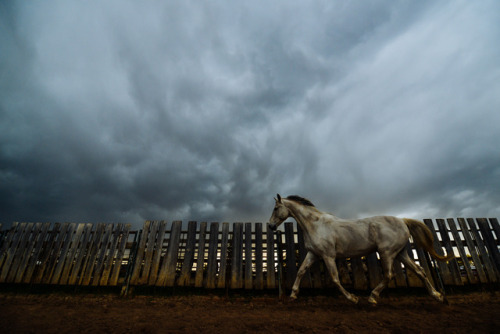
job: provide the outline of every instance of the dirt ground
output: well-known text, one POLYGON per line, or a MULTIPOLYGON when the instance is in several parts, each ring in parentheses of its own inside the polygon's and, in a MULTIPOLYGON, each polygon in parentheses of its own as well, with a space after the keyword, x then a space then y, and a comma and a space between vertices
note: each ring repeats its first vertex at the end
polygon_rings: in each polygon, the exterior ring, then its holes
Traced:
POLYGON ((389 291, 384 294, 376 307, 368 305, 365 295, 357 306, 340 296, 300 296, 296 302, 281 301, 274 295, 263 295, 255 296, 233 293, 229 297, 215 294, 182 295, 138 295, 127 298, 120 298, 114 293, 35 293, 0 292, 0 332, 5 333, 245 333, 260 332, 283 333, 451 333, 500 333, 500 291, 472 292, 462 292, 447 295, 450 305, 441 305, 423 293, 402 293, 389 291))

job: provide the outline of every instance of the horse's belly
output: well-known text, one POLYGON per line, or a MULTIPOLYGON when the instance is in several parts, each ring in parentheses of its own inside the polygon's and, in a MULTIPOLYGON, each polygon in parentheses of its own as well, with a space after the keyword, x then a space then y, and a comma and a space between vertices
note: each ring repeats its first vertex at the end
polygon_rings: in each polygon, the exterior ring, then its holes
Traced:
POLYGON ((363 256, 367 255, 376 251, 377 249, 376 245, 366 245, 363 247, 347 247, 343 248, 339 247, 336 252, 336 257, 339 258, 347 258, 354 257, 363 256))

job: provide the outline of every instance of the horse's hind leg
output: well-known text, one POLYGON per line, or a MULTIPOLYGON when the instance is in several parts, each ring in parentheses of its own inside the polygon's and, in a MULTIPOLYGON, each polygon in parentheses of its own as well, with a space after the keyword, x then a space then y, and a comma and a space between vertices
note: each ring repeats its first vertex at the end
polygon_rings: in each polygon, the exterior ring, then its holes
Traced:
POLYGON ((368 301, 369 302, 374 305, 377 304, 377 299, 382 291, 382 290, 386 288, 393 277, 393 266, 394 262, 395 254, 385 255, 381 254, 381 263, 383 268, 384 276, 382 280, 372 291, 368 301))
POLYGON ((430 282, 427 277, 423 269, 414 262, 408 255, 404 249, 398 254, 397 258, 408 268, 415 272, 419 278, 423 281, 430 295, 437 300, 441 302, 446 301, 443 295, 437 291, 435 289, 430 282))
POLYGON ((298 271, 296 279, 292 288, 292 292, 290 296, 291 299, 296 299, 298 294, 301 280, 303 276, 307 270, 317 259, 317 258, 315 254, 309 251, 307 254, 298 271))
POLYGON ((358 297, 346 291, 340 283, 340 280, 339 280, 337 267, 335 262, 335 258, 329 257, 324 257, 324 260, 327 267, 334 283, 346 298, 354 303, 358 303, 358 297))

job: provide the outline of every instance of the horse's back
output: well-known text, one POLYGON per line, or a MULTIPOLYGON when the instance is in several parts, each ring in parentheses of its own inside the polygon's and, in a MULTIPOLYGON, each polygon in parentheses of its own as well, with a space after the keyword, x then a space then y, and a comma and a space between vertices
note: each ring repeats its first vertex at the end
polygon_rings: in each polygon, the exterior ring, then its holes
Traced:
POLYGON ((373 217, 361 219, 360 220, 367 224, 369 229, 370 239, 376 243, 379 250, 387 248, 400 247, 404 246, 408 241, 410 234, 407 226, 403 219, 393 216, 377 216, 373 217))

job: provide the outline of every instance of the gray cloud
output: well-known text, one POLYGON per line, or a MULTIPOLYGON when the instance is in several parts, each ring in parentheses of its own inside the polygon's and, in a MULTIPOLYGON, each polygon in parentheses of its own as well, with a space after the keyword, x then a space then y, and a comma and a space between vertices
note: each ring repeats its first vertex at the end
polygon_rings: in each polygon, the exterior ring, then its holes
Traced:
POLYGON ((270 212, 274 193, 307 195, 319 208, 347 217, 377 214, 410 215, 418 218, 444 216, 499 216, 500 132, 500 63, 498 5, 495 1, 439 3, 429 2, 333 2, 254 4, 234 2, 199 5, 164 2, 139 5, 133 2, 84 3, 58 1, 30 4, 11 2, 0 5, 0 134, 0 221, 129 221, 139 226, 144 219, 239 221, 266 221, 270 212))

